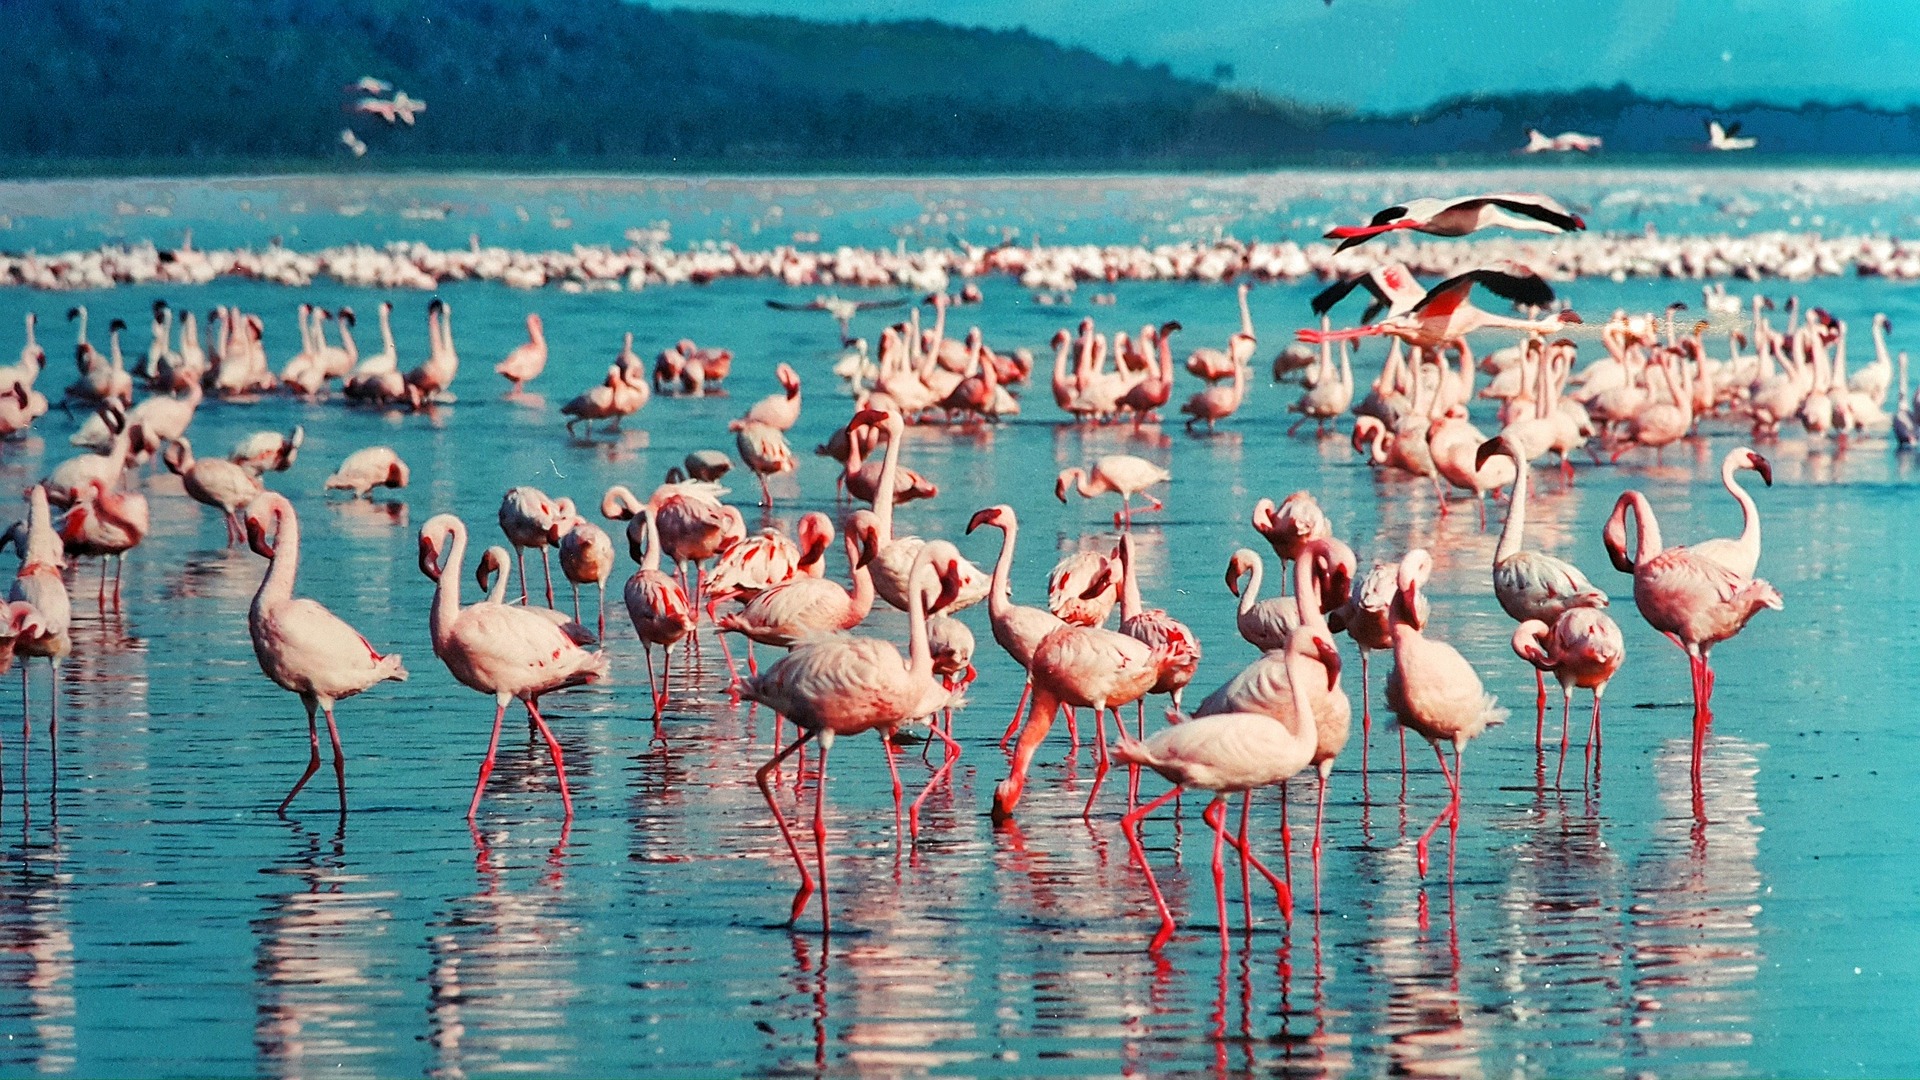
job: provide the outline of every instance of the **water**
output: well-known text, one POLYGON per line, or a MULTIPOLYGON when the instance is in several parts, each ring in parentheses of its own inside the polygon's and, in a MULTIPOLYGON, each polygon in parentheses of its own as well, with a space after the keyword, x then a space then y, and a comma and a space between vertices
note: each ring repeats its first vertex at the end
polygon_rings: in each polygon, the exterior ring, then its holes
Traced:
MULTIPOLYGON (((0 812, 0 1071, 79 1074, 918 1073, 989 1075, 1291 1071, 1332 1074, 1889 1074, 1920 1060, 1911 989, 1920 973, 1920 893, 1912 831, 1920 772, 1899 706, 1920 679, 1906 598, 1920 586, 1904 548, 1920 523, 1912 461, 1881 442, 1773 444, 1763 573, 1787 599, 1715 654, 1720 674, 1701 828, 1690 805, 1683 659, 1621 603, 1630 657, 1610 692, 1599 788, 1556 788, 1530 737, 1532 674, 1513 657, 1486 576, 1495 534, 1371 474, 1343 445, 1284 436, 1292 390, 1263 384, 1219 437, 1062 428, 1043 388, 1018 420, 988 434, 914 430, 906 456, 943 494, 902 511, 902 528, 953 537, 985 564, 994 536, 958 537, 973 509, 1006 500, 1024 515, 1015 594, 1035 603, 1052 562, 1105 528, 1109 504, 1052 501, 1052 472, 1119 449, 1172 464, 1166 510, 1136 527, 1147 599, 1193 625, 1208 650, 1194 689, 1203 694, 1250 660, 1219 578, 1257 499, 1311 488, 1364 561, 1425 545, 1437 555, 1432 632, 1459 646, 1516 716, 1467 750, 1464 824, 1450 877, 1444 840, 1423 884, 1408 841, 1440 809, 1444 787, 1424 747, 1412 746, 1404 799, 1393 731, 1377 722, 1364 780, 1357 735, 1333 776, 1319 904, 1310 885, 1311 785, 1293 786, 1298 911, 1290 928, 1256 890, 1257 931, 1220 958, 1199 798, 1148 826, 1148 853, 1183 927, 1160 960, 1145 953, 1153 909, 1115 823, 1125 797, 1110 784, 1090 825, 1079 818, 1092 770, 1057 737, 1042 753, 1015 829, 995 830, 985 814, 1019 680, 974 610, 981 677, 956 725, 966 751, 950 788, 934 793, 917 850, 896 844, 883 759, 871 736, 839 744, 828 789, 836 934, 781 928, 795 874, 750 776, 767 754, 771 717, 726 705, 714 651, 653 742, 640 651, 612 590, 612 683, 550 697, 578 811, 567 831, 544 749, 511 720, 475 833, 463 821, 492 703, 454 683, 430 651, 413 533, 430 514, 452 510, 488 539, 501 492, 522 482, 587 503, 615 481, 644 490, 691 448, 731 446, 723 422, 773 386, 772 365, 792 361, 806 380, 807 405, 793 444, 810 449, 847 411, 831 387, 829 321, 765 310, 765 282, 601 296, 450 286, 463 370, 457 405, 430 416, 388 416, 285 401, 205 406, 190 433, 203 454, 258 428, 308 427, 299 465, 271 481, 301 512, 305 547, 300 592, 325 602, 414 673, 341 705, 353 812, 341 829, 324 772, 284 821, 271 811, 306 759, 299 703, 260 676, 245 633, 246 606, 264 568, 165 475, 143 475, 155 531, 128 562, 124 615, 97 612, 93 564, 74 570, 75 654, 64 670, 57 783, 45 737, 46 675, 35 667, 30 753, 7 721, 0 812), (738 351, 731 398, 655 400, 617 441, 567 442, 554 406, 598 377, 627 329, 646 351, 685 334, 738 351), (372 506, 322 497, 320 479, 352 449, 384 441, 414 466, 414 486, 372 506), (490 371, 537 308, 553 342, 544 409, 501 401, 490 371)), ((1646 490, 1676 543, 1737 531, 1737 509, 1712 478, 1733 433, 1539 489, 1529 541, 1573 560, 1622 600, 1630 583, 1606 565, 1598 527, 1620 489, 1646 490)), ((1236 318, 1228 289, 1122 284, 1113 308, 1039 309, 1005 281, 988 281, 977 317, 996 346, 1034 345, 1089 310, 1109 328, 1179 317, 1192 344, 1223 340, 1236 318)), ((379 293, 224 283, 199 290, 123 289, 78 298, 132 323, 137 353, 150 299, 261 310, 276 367, 293 351, 292 307, 302 299, 372 311, 379 293)), ((1799 292, 1860 326, 1882 309, 1900 326, 1920 315, 1910 290, 1880 282, 1820 280, 1799 292)), ((0 488, 19 491, 66 455, 75 421, 55 413, 0 454, 0 488)), ((1697 300, 1689 284, 1580 282, 1566 288, 1583 311, 1697 300)), ((777 524, 833 505, 829 464, 812 456, 775 484, 777 524)), ((1305 284, 1254 293, 1265 361, 1305 309, 1305 284)), ((56 347, 66 296, 0 292, 0 327, 37 308, 56 347)), ((422 355, 421 298, 395 294, 403 365, 422 355)), ((1255 844, 1278 865, 1277 795, 1255 800, 1255 844)), ((914 201, 895 184, 846 185, 874 203, 914 201)), ((889 611, 867 631, 904 640, 904 620, 889 611)), ((66 218, 98 225, 83 192, 66 218)), ((1819 211, 1867 224, 1839 197, 1819 211)))

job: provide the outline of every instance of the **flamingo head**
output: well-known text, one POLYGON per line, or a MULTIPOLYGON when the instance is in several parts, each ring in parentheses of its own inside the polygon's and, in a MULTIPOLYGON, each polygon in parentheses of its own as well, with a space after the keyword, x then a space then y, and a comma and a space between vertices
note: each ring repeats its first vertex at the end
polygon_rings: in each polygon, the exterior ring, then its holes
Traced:
POLYGON ((1112 560, 1103 560, 1092 576, 1079 598, 1085 600, 1095 600, 1111 590, 1114 585, 1114 566, 1112 560))
POLYGON ((1327 688, 1330 692, 1337 687, 1342 664, 1341 655, 1328 629, 1323 625, 1316 625, 1300 627, 1295 633, 1305 638, 1304 646, 1311 649, 1315 657, 1327 672, 1327 688))
POLYGON ((109 328, 110 333, 117 333, 127 330, 127 325, 123 319, 116 318, 110 321, 109 328))
MULTIPOLYGON (((438 541, 424 528, 418 539, 418 565, 423 574, 429 579, 436 582, 440 581, 442 572, 441 559, 438 541)), ((250 520, 249 525, 250 543, 253 533, 253 524, 250 520)))
POLYGON ((1318 583, 1322 612, 1328 612, 1342 605, 1351 592, 1357 573, 1357 559, 1351 548, 1333 537, 1320 537, 1308 542, 1301 557, 1313 559, 1315 572, 1320 579, 1318 583))
POLYGON ((1271 499, 1263 498, 1257 501, 1252 511, 1251 522, 1254 529, 1264 535, 1269 532, 1275 527, 1273 521, 1277 511, 1275 504, 1271 499))
POLYGON ((981 526, 991 526, 1006 529, 1011 521, 1013 512, 1010 506, 1003 503, 977 511, 972 517, 965 530, 969 535, 981 526))
POLYGON ((944 562, 936 568, 940 589, 927 609, 929 613, 943 610, 952 604, 958 597, 964 578, 959 557, 957 552, 945 558, 944 562))
POLYGON ((796 527, 797 546, 801 552, 800 565, 811 565, 821 560, 834 537, 834 528, 831 521, 825 514, 815 511, 802 516, 796 527))
POLYGON ((1056 479, 1055 492, 1056 498, 1063 504, 1067 502, 1069 486, 1084 476, 1083 470, 1076 468, 1070 468, 1061 472, 1056 479))
POLYGON ((1422 602, 1420 590, 1430 576, 1432 569, 1432 555, 1425 549, 1413 549, 1401 561, 1397 575, 1397 588, 1402 618, 1416 630, 1423 629, 1427 621, 1428 610, 1422 602))
POLYGON ((897 414, 887 411, 868 408, 863 408, 854 414, 848 425, 849 433, 858 428, 885 426, 890 433, 898 421, 897 414))
POLYGON ((1768 487, 1772 487, 1773 475, 1770 460, 1748 448, 1745 453, 1744 467, 1749 468, 1759 474, 1763 481, 1768 487))
POLYGON ((800 380, 795 370, 789 364, 781 363, 776 370, 776 377, 789 398, 796 396, 800 391, 800 380))
POLYGON ((1635 572, 1635 560, 1628 551, 1626 518, 1632 504, 1632 492, 1625 492, 1620 496, 1603 529, 1603 544, 1615 569, 1621 572, 1630 574, 1635 572))
POLYGON ((1060 329, 1051 337, 1051 346, 1057 350, 1062 348, 1067 344, 1070 339, 1070 335, 1068 331, 1064 329, 1060 329))
POLYGON ((261 514, 250 506, 244 520, 249 547, 257 554, 270 560, 275 557, 275 546, 273 540, 269 538, 266 524, 262 519, 261 514))
POLYGON ((409 485, 410 471, 406 464, 396 458, 389 467, 385 485, 391 488, 403 488, 409 485))
POLYGON ((878 519, 872 511, 863 509, 852 514, 847 525, 848 533, 854 544, 856 556, 853 566, 857 569, 868 567, 875 561, 879 552, 878 519))
POLYGON ((493 577, 505 567, 505 551, 497 546, 491 546, 483 553, 475 568, 475 580, 483 592, 490 589, 493 577))
POLYGON ((1230 558, 1225 575, 1225 583, 1230 592, 1237 597, 1241 595, 1241 580, 1251 572, 1258 563, 1258 555, 1245 547, 1235 551, 1230 558))
POLYGON ((1511 639, 1511 647, 1517 656, 1541 670, 1552 670, 1555 665, 1542 643, 1551 633, 1551 628, 1542 620, 1526 620, 1519 625, 1511 639))

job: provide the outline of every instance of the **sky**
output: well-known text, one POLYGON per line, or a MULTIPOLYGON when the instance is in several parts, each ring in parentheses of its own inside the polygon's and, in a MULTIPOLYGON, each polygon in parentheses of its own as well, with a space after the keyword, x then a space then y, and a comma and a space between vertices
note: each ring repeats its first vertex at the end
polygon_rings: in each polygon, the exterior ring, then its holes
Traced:
POLYGON ((1461 93, 1573 88, 1626 82, 1643 92, 1722 105, 1753 99, 1795 104, 1808 100, 1902 106, 1920 102, 1920 0, 1331 0, 1000 0, 654 0, 655 4, 744 12, 769 12, 824 19, 934 18, 970 26, 1020 28, 1114 58, 1167 63, 1179 74, 1207 78, 1219 64, 1233 65, 1236 86, 1306 101, 1380 110, 1410 109, 1461 93))

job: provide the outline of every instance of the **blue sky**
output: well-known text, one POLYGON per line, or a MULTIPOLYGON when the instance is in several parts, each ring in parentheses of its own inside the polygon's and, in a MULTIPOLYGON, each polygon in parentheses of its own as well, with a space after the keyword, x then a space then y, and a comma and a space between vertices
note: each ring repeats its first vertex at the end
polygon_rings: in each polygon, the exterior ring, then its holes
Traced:
POLYGON ((1725 103, 1750 98, 1787 102, 1861 99, 1888 106, 1920 102, 1920 0, 1335 0, 1330 7, 1319 0, 1106 0, 1078 3, 1001 0, 654 0, 661 4, 747 12, 775 12, 819 18, 936 18, 967 25, 1026 28, 1109 56, 1168 62, 1182 74, 1207 75, 1219 62, 1234 65, 1238 84, 1300 99, 1384 109, 1408 108, 1462 92, 1562 88, 1626 81, 1644 91, 1725 103))

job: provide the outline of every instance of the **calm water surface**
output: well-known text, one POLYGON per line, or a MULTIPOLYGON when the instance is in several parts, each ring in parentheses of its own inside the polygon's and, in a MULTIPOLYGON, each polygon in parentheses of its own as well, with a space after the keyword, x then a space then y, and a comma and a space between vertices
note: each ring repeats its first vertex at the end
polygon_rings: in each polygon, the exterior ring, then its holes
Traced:
MULTIPOLYGON (((1433 633, 1459 646, 1517 715, 1469 748, 1464 826, 1423 883, 1409 841, 1442 807, 1444 786, 1421 745, 1403 783, 1393 729, 1376 723, 1365 775, 1357 736, 1335 771, 1317 903, 1304 853, 1312 790, 1293 791, 1299 905, 1290 928, 1257 892, 1258 929, 1220 957, 1199 798, 1148 827, 1149 855, 1184 925, 1161 959, 1145 954, 1153 910, 1116 824, 1125 796, 1109 784, 1091 824, 1080 819, 1092 763, 1050 743, 1015 827, 995 830, 984 811, 1006 764, 995 746, 1021 685, 975 608, 981 677, 956 725, 966 751, 950 787, 935 792, 917 849, 896 840, 882 755, 871 736, 842 742, 828 787, 836 934, 781 928, 795 875, 750 773, 768 754, 771 716, 726 704, 717 650, 687 660, 699 676, 653 741, 640 651, 615 594, 608 621, 614 680, 549 699, 579 812, 566 830, 545 749, 510 721, 476 832, 461 818, 487 734, 491 702, 455 684, 430 652, 414 531, 433 512, 456 511, 488 543, 502 490, 522 482, 590 504, 615 481, 644 491, 691 448, 731 446, 723 422, 773 386, 772 365, 793 361, 808 382, 796 447, 819 443, 847 409, 832 387, 827 319, 764 310, 765 283, 595 296, 452 287, 462 400, 432 416, 389 416, 281 400, 204 407, 191 432, 200 452, 219 452, 249 430, 307 425, 299 465, 272 480, 303 516, 302 588, 407 660, 413 675, 341 706, 353 811, 342 827, 322 775, 285 820, 271 812, 307 754, 299 704, 258 673, 244 621, 265 562, 222 543, 222 527, 166 474, 143 473, 155 530, 129 561, 124 614, 95 610, 96 566, 75 568, 75 655, 65 668, 58 772, 45 736, 46 674, 34 669, 32 744, 7 720, 0 815, 0 1072, 343 1075, 555 1073, 1178 1074, 1260 1070, 1336 1075, 1887 1074, 1920 1063, 1920 852, 1908 824, 1920 809, 1920 758, 1908 736, 1916 686, 1913 462, 1882 442, 1774 444, 1763 573, 1787 598, 1716 654, 1720 674, 1702 828, 1690 807, 1683 657, 1621 605, 1630 658, 1611 691, 1600 783, 1557 788, 1528 731, 1532 684, 1487 583, 1494 534, 1369 471, 1338 441, 1285 437, 1290 389, 1257 384, 1246 409, 1217 436, 1062 428, 1043 387, 1017 421, 987 433, 913 431, 906 459, 941 484, 941 498, 902 511, 903 528, 955 537, 984 564, 997 537, 958 537, 973 509, 1005 500, 1024 515, 1015 593, 1034 603, 1060 554, 1109 537, 1106 504, 1052 501, 1051 473, 1104 452, 1131 451, 1172 465, 1166 511, 1137 526, 1147 599, 1193 625, 1206 645, 1202 694, 1255 656, 1237 637, 1221 574, 1257 498, 1311 488, 1364 560, 1435 550, 1433 633), (556 404, 598 378, 628 329, 646 351, 685 334, 738 351, 731 399, 655 400, 622 437, 569 443, 556 404), (322 497, 321 478, 353 448, 388 442, 414 466, 414 487, 372 505, 322 497), (488 366, 512 346, 528 309, 544 314, 553 350, 542 407, 502 401, 488 366)), ((1651 460, 1542 480, 1530 535, 1624 599, 1630 582, 1607 567, 1598 528, 1620 489, 1645 489, 1676 543, 1737 531, 1738 509, 1712 479, 1733 434, 1719 432, 1651 460)), ((997 346, 1034 345, 1089 310, 1109 329, 1180 317, 1190 345, 1222 340, 1236 319, 1228 289, 1122 286, 1115 308, 1042 310, 999 281, 976 317, 997 346)), ((78 298, 134 324, 128 351, 143 352, 146 303, 239 304, 264 313, 275 367, 294 351, 293 306, 303 299, 373 311, 378 293, 225 284, 197 291, 122 289, 78 298)), ((1920 315, 1908 289, 1833 279, 1800 290, 1862 328, 1876 309, 1903 325, 1920 315)), ((0 490, 22 489, 64 456, 76 421, 56 413, 0 453, 0 490)), ((1568 285, 1582 311, 1698 300, 1684 282, 1568 285)), ((829 463, 810 456, 776 487, 775 524, 833 505, 829 463)), ((1305 286, 1254 293, 1265 361, 1305 312, 1305 286)), ((0 327, 36 309, 60 357, 66 296, 0 293, 0 327)), ((423 297, 395 294, 403 365, 424 352, 423 297)), ((1279 861, 1278 797, 1255 801, 1257 844, 1279 861)), ((869 630, 904 641, 904 618, 887 612, 869 630)), ((812 801, 788 770, 783 796, 795 813, 812 801)), ((19 708, 9 679, 0 721, 19 708)))

